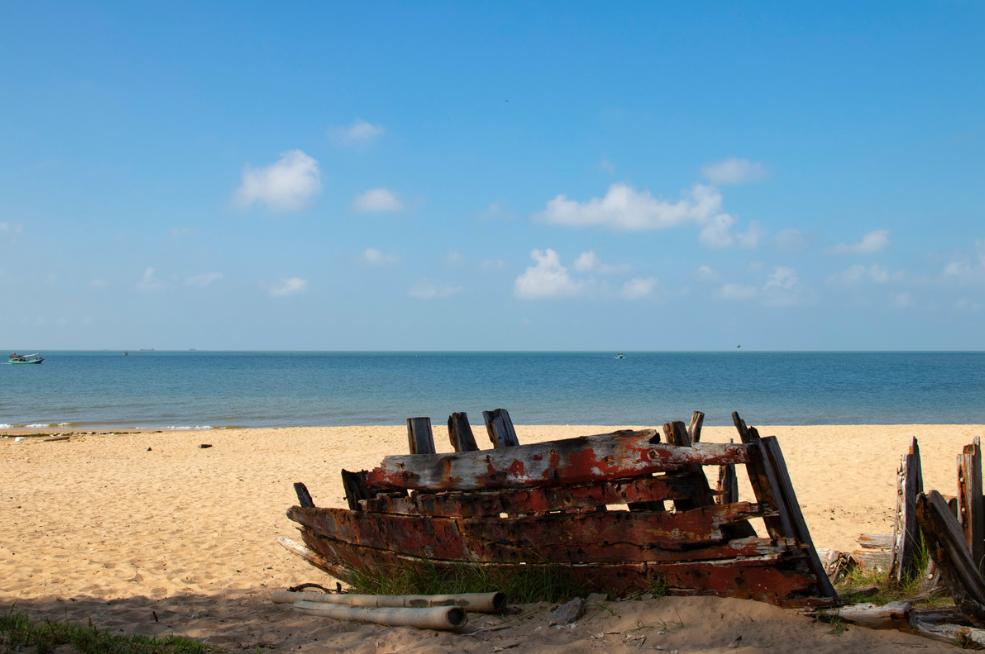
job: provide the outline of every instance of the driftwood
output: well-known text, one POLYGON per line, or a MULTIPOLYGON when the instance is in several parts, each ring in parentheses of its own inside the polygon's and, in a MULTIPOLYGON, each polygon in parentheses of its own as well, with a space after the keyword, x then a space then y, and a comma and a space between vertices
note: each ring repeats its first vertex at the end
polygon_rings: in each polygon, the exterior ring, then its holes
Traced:
POLYGON ((977 570, 981 571, 985 552, 985 506, 983 506, 982 485, 982 458, 980 440, 976 437, 973 443, 965 446, 962 453, 958 457, 958 516, 970 556, 977 570))
POLYGON ((937 491, 932 490, 919 496, 916 505, 916 516, 931 556, 935 562, 943 580, 960 610, 977 626, 985 626, 985 584, 965 545, 960 526, 937 491))
POLYGON ((908 453, 902 457, 897 476, 897 493, 896 516, 892 547, 892 557, 889 569, 890 575, 897 583, 902 583, 923 571, 916 570, 916 556, 920 543, 920 536, 915 514, 916 501, 919 494, 923 492, 922 468, 918 440, 914 436, 908 453))
POLYGON ((910 602, 900 601, 879 605, 868 603, 856 604, 817 611, 818 618, 831 619, 837 618, 844 621, 875 629, 899 629, 908 627, 912 606, 910 602))
POLYGON ((716 465, 747 462, 747 449, 745 445, 699 443, 688 449, 659 443, 657 431, 648 429, 636 431, 626 430, 606 434, 472 452, 429 455, 387 456, 379 467, 367 473, 368 487, 378 490, 399 489, 413 489, 429 491, 503 489, 601 481, 658 472, 679 471, 690 465, 716 465))
POLYGON ((426 417, 413 417, 406 420, 408 435, 408 444, 410 454, 433 454, 436 452, 434 442, 430 418, 426 417))
POLYGON ((292 604, 295 609, 302 612, 342 620, 378 624, 390 626, 407 626, 425 629, 446 630, 458 630, 467 624, 467 616, 464 610, 458 607, 406 608, 369 608, 330 604, 321 602, 299 601, 292 604))
POLYGON ((913 632, 931 639, 949 643, 964 648, 985 649, 985 629, 981 629, 957 624, 941 624, 918 619, 911 620, 910 628, 913 632))
POLYGON ((469 612, 486 613, 501 613, 506 608, 507 598, 502 592, 450 594, 444 595, 380 595, 345 593, 302 592, 276 591, 271 594, 272 601, 276 603, 293 603, 299 601, 376 608, 402 608, 459 607, 469 612))
POLYGON ((509 414, 505 409, 500 408, 490 411, 483 411, 483 417, 489 438, 495 448, 512 447, 520 445, 515 431, 514 426, 509 414))
POLYGON ((471 451, 475 451, 479 449, 477 445, 466 412, 457 412, 450 415, 448 419, 448 427, 449 439, 453 448, 456 452, 471 451))

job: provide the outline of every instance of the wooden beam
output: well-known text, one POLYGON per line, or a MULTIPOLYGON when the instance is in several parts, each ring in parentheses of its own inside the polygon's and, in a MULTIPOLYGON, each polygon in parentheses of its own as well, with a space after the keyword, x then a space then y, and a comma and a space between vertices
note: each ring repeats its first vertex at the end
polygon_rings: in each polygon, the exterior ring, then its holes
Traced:
POLYGON ((430 418, 428 417, 411 417, 406 420, 408 436, 409 451, 411 455, 428 454, 433 454, 436 452, 434 442, 430 418))
POLYGON ((961 527, 950 511, 942 496, 934 489, 917 497, 916 516, 930 554, 936 565, 958 608, 977 626, 985 626, 985 584, 967 549, 961 527))
POLYGON ((775 436, 765 437, 760 442, 766 451, 769 464, 775 474, 782 502, 786 505, 785 510, 791 520, 794 531, 793 536, 806 552, 809 566, 817 577, 818 585, 818 595, 825 597, 836 598, 837 594, 827 576, 818 556, 804 518, 787 469, 783 455, 775 436))
POLYGON ((456 452, 475 451, 479 449, 477 445, 466 412, 457 412, 451 414, 448 419, 448 427, 449 439, 453 448, 456 452))
POLYGON ((690 497, 694 494, 694 481, 691 476, 678 473, 670 473, 665 475, 581 484, 490 491, 429 493, 417 492, 410 496, 394 496, 382 493, 373 498, 360 502, 363 510, 385 513, 416 514, 455 517, 499 516, 502 512, 512 516, 539 514, 560 510, 571 512, 593 510, 599 506, 622 504, 640 508, 659 505, 662 511, 662 501, 690 497))
POLYGON ((303 507, 314 507, 315 505, 309 492, 304 483, 300 482, 294 482, 294 488, 299 501, 299 505, 303 507))
POLYGON ((962 454, 958 456, 958 513, 968 551, 978 570, 982 571, 982 564, 985 559, 985 506, 983 506, 982 485, 982 458, 980 440, 976 437, 972 444, 964 446, 962 454))
POLYGON ((897 477, 897 493, 896 516, 892 546, 892 561, 890 565, 890 577, 901 585, 923 571, 916 570, 916 558, 920 543, 920 535, 915 515, 916 499, 923 492, 921 463, 918 440, 914 437, 907 454, 902 457, 897 477))
MULTIPOLYGON (((690 465, 685 470, 694 480, 695 493, 691 498, 675 500, 674 505, 676 510, 686 510, 715 503, 714 497, 711 492, 705 474, 701 465, 690 465)), ((692 442, 690 434, 683 422, 668 422, 663 425, 664 436, 667 443, 682 448, 691 448, 692 442)))
POLYGON ((354 472, 343 469, 341 473, 345 497, 350 510, 360 510, 359 501, 368 498, 370 494, 367 488, 367 478, 366 471, 354 472))
POLYGON ((499 408, 491 411, 483 411, 483 417, 489 438, 495 448, 514 447, 520 445, 515 431, 514 426, 509 414, 506 409, 499 408))
POLYGON ((687 428, 687 432, 690 438, 691 444, 700 442, 701 430, 705 415, 702 411, 694 410, 691 416, 690 422, 687 428))
POLYGON ((718 465, 730 463, 745 463, 749 460, 745 445, 701 443, 689 449, 661 444, 654 430, 624 430, 613 433, 473 452, 385 457, 379 467, 367 473, 368 487, 376 491, 395 489, 411 489, 431 491, 455 490, 464 491, 530 487, 582 483, 643 476, 653 473, 678 471, 689 465, 718 465))

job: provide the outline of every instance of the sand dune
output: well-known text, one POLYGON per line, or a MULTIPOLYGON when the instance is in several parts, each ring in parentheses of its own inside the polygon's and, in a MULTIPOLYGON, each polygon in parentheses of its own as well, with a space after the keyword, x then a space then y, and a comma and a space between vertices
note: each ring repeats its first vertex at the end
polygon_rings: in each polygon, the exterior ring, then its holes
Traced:
MULTIPOLYGON (((799 646, 835 650, 879 651, 911 646, 934 650, 937 645, 901 634, 884 634, 857 629, 838 635, 795 614, 759 603, 709 598, 667 598, 645 602, 616 602, 597 607, 573 629, 548 628, 544 606, 505 619, 517 626, 470 637, 338 623, 296 614, 266 603, 266 591, 326 577, 276 546, 275 537, 296 531, 283 512, 296 501, 291 483, 304 480, 319 505, 344 505, 338 470, 373 467, 383 455, 406 451, 406 434, 401 427, 335 427, 233 430, 81 436, 60 442, 0 440, 0 603, 19 605, 45 614, 84 619, 126 631, 178 633, 200 637, 231 648, 264 646, 286 651, 488 651, 520 640, 520 648, 542 651, 636 650, 639 640, 618 642, 619 637, 646 635, 648 644, 684 651, 715 651, 734 643, 737 651, 799 646)), ((921 438, 925 484, 954 493, 954 459, 961 446, 985 431, 981 425, 764 427, 760 432, 778 436, 816 545, 850 550, 859 531, 890 531, 896 463, 913 435, 921 438)), ((521 443, 610 430, 583 426, 520 426, 521 443)), ((726 441, 735 435, 732 429, 707 427, 703 440, 726 441)), ((751 497, 747 484, 739 492, 751 497)))

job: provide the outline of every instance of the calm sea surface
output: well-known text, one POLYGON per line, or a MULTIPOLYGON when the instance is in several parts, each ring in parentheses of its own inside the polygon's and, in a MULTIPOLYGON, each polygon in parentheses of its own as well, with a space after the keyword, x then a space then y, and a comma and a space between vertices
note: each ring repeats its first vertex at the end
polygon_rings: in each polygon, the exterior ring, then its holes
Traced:
POLYGON ((627 353, 622 360, 609 353, 288 353, 130 352, 49 352, 42 366, 0 365, 0 425, 59 424, 188 428, 194 426, 397 424, 409 416, 430 416, 438 424, 452 411, 467 411, 474 422, 481 424, 481 410, 505 406, 517 423, 658 424, 671 419, 685 420, 693 408, 706 411, 708 424, 726 424, 733 409, 755 424, 893 423, 985 423, 985 353, 627 353))

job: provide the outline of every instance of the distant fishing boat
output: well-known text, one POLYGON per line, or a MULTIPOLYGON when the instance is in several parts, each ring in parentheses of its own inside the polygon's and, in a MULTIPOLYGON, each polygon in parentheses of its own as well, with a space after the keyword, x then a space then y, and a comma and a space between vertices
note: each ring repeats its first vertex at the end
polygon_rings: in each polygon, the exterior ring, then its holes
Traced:
POLYGON ((9 355, 7 364, 41 364, 45 359, 37 353, 26 355, 20 355, 15 352, 9 355))
POLYGON ((624 359, 625 357, 624 353, 620 352, 621 353, 617 353, 615 357, 617 359, 624 359))

